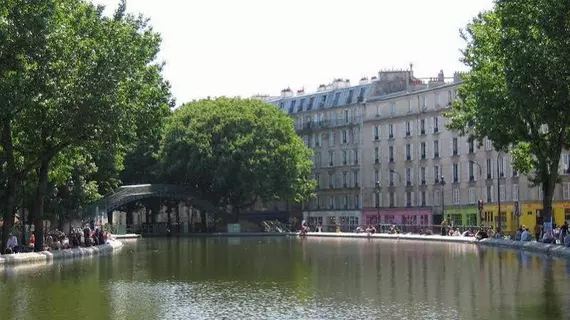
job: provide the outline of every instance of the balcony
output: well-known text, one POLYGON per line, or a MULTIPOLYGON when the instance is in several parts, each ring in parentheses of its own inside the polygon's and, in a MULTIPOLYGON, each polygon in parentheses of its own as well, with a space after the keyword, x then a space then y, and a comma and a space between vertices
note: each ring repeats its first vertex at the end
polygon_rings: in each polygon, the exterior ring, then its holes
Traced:
POLYGON ((392 157, 390 157, 389 160, 390 163, 394 163, 394 158, 392 157))
POLYGON ((435 179, 434 180, 434 184, 439 184, 440 182, 441 181, 437 178, 435 179))
POLYGON ((492 179, 492 176, 489 172, 487 175, 487 179, 492 179))
POLYGON ((426 134, 425 129, 421 129, 420 132, 421 135, 425 135, 426 134))
POLYGON ((393 134, 389 134, 389 139, 393 139, 394 137, 394 135, 393 134))
POLYGON ((434 127, 433 130, 434 135, 435 133, 439 133, 439 128, 438 127, 434 127))
POLYGON ((426 180, 424 179, 422 179, 421 182, 422 185, 426 185, 426 180))
POLYGON ((474 176, 470 176, 469 179, 470 182, 474 182, 475 180, 474 176))
POLYGON ((426 156, 425 152, 421 154, 421 160, 426 160, 426 156))
POLYGON ((407 181, 406 184, 407 186, 411 186, 412 184, 412 182, 411 181, 407 181))
POLYGON ((379 158, 376 158, 375 161, 376 164, 379 164, 380 162, 379 158))
POLYGON ((458 150, 454 148, 453 151, 453 156, 458 156, 459 155, 458 150))
POLYGON ((411 132, 410 131, 406 131, 406 137, 407 137, 411 136, 411 132))
POLYGON ((394 181, 390 181, 390 186, 393 186, 391 187, 395 186, 395 185, 394 181))
POLYGON ((439 152, 435 152, 437 153, 434 153, 434 157, 435 159, 439 158, 439 152))
POLYGON ((411 161, 412 160, 410 155, 407 155, 406 157, 406 161, 411 161))

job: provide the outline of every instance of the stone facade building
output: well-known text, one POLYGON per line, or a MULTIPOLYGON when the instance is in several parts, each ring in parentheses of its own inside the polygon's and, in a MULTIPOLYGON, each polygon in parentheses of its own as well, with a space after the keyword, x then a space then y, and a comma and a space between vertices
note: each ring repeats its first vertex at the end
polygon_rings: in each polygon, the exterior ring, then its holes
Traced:
MULTIPOLYGON (((335 79, 331 84, 319 86, 316 92, 307 94, 302 89, 295 93, 289 88, 282 91, 280 97, 268 101, 294 118, 295 128, 307 146, 314 150, 314 177, 318 182, 317 200, 304 204, 303 216, 314 224, 330 229, 340 226, 344 230, 353 230, 357 225, 372 224, 398 224, 421 225, 439 224, 444 217, 456 225, 496 225, 500 219, 504 228, 512 229, 521 223, 531 227, 541 222, 542 195, 539 187, 534 187, 513 169, 510 155, 494 152, 491 141, 471 142, 446 128, 448 120, 444 115, 457 96, 457 89, 461 84, 461 74, 457 73, 446 79, 442 70, 435 78, 417 79, 411 69, 381 71, 369 80, 365 77, 356 85, 351 85, 349 80, 335 79), (483 200, 484 206, 479 215, 478 200, 483 200), (498 195, 502 204, 500 217, 498 213, 498 195)), ((556 222, 570 219, 570 155, 565 151, 560 163, 560 171, 563 175, 563 182, 556 189, 554 211, 556 222)))

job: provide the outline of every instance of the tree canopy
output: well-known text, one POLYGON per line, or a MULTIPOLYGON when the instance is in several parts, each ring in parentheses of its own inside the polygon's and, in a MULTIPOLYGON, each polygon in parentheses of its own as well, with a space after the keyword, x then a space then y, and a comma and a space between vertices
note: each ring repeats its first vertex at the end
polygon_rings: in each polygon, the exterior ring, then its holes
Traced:
POLYGON ((240 209, 253 205, 256 201, 285 200, 302 201, 312 196, 316 185, 315 181, 311 179, 311 152, 296 134, 291 119, 272 105, 256 99, 220 98, 213 100, 204 100, 188 103, 177 109, 170 118, 166 126, 164 138, 161 145, 160 157, 163 178, 169 182, 185 186, 202 198, 222 207, 230 206, 237 215, 240 209))
MULTIPOLYGON (((2 170, 6 183, 4 214, 4 221, 11 222, 13 214, 15 187, 24 176, 36 179, 31 218, 36 224, 36 248, 41 248, 45 197, 51 193, 49 186, 60 186, 70 179, 75 180, 75 184, 83 192, 73 191, 79 200, 87 201, 117 186, 125 155, 133 151, 139 143, 161 131, 163 118, 167 116, 172 103, 169 84, 161 77, 162 65, 156 61, 161 41, 159 34, 153 31, 146 18, 127 14, 125 0, 121 2, 113 16, 104 16, 102 6, 96 6, 85 0, 50 0, 42 1, 10 0, 0 10, 0 89, 2 101, 0 106, 2 170)), ((9 223, 4 223, 4 232, 10 227, 9 223)))
POLYGON ((559 178, 559 163, 562 150, 569 147, 570 129, 570 11, 570 3, 556 0, 497 0, 493 10, 481 13, 463 30, 462 35, 466 42, 466 47, 463 51, 463 62, 471 69, 463 78, 463 85, 458 89, 459 100, 454 103, 451 111, 446 115, 451 119, 449 127, 481 142, 486 137, 491 139, 496 150, 509 151, 514 158, 514 167, 529 176, 529 180, 540 186, 544 192, 543 202, 545 222, 552 216, 552 200, 556 183, 559 178))

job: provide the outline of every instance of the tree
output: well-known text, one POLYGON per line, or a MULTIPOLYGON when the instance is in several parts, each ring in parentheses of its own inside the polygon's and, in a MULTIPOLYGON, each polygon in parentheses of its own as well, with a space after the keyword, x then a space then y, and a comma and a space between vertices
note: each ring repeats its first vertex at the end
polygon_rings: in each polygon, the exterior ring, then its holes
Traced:
POLYGON ((486 137, 491 139, 496 150, 509 151, 514 158, 514 168, 525 174, 530 174, 529 179, 544 191, 543 205, 545 222, 552 218, 552 202, 554 190, 559 177, 559 163, 562 150, 569 147, 570 115, 570 26, 567 21, 570 14, 570 3, 556 0, 498 0, 493 10, 479 14, 461 33, 467 44, 463 52, 463 61, 471 70, 463 79, 463 84, 458 90, 460 99, 454 103, 451 111, 447 115, 451 121, 449 127, 480 142, 486 137))
MULTIPOLYGON (((101 164, 107 159, 108 167, 116 166, 119 173, 122 158, 137 137, 137 119, 151 108, 164 108, 164 101, 170 101, 169 87, 160 75, 161 65, 154 62, 160 46, 160 37, 148 24, 148 19, 125 14, 125 4, 123 0, 113 17, 105 17, 101 6, 96 7, 85 0, 57 0, 39 1, 11 0, 15 3, 13 9, 16 17, 20 11, 31 12, 28 3, 43 3, 48 13, 38 18, 42 27, 40 40, 28 41, 34 44, 26 55, 19 53, 19 47, 10 48, 19 59, 25 61, 24 67, 16 67, 0 74, 0 89, 6 89, 10 98, 8 108, 10 118, 3 117, 2 148, 9 178, 18 179, 17 164, 20 156, 24 165, 20 172, 35 169, 37 176, 35 197, 32 215, 36 228, 36 249, 42 249, 43 229, 43 206, 54 163, 59 154, 83 150, 92 155, 106 147, 109 156, 92 157, 101 164), (23 93, 13 82, 19 79, 32 79, 25 83, 34 94, 23 93)), ((33 34, 31 30, 18 30, 8 34, 17 39, 20 33, 24 35, 33 34)))
POLYGON ((237 219, 241 209, 253 205, 256 201, 283 200, 302 201, 311 196, 317 183, 310 178, 311 170, 311 152, 296 134, 291 119, 273 106, 259 100, 232 98, 220 98, 215 100, 204 100, 188 103, 175 110, 167 123, 165 136, 162 142, 160 154, 163 178, 169 182, 181 185, 193 191, 197 197, 223 208, 231 207, 237 219))

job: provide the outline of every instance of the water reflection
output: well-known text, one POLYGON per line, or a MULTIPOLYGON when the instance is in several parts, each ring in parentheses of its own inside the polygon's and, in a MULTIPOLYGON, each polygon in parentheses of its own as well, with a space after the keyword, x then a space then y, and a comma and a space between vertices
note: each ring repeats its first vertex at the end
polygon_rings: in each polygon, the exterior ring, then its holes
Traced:
POLYGON ((562 318, 570 309, 563 301, 570 301, 566 288, 570 282, 570 262, 522 252, 479 247, 474 245, 365 239, 271 238, 199 238, 195 239, 149 239, 126 245, 119 255, 12 272, 8 269, 0 286, 0 306, 3 310, 2 319, 232 319, 344 319, 348 318, 423 319, 517 319, 562 318))

